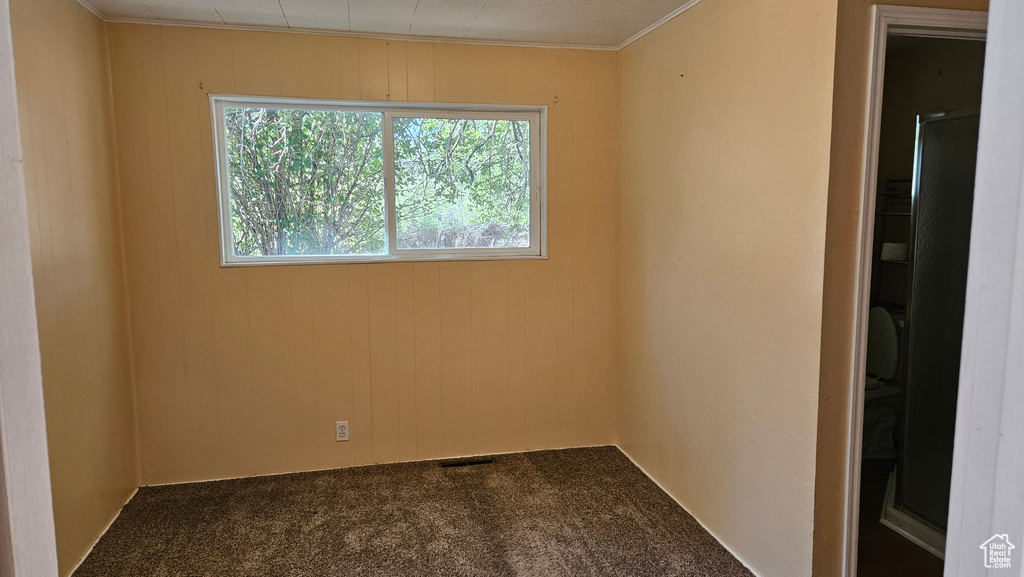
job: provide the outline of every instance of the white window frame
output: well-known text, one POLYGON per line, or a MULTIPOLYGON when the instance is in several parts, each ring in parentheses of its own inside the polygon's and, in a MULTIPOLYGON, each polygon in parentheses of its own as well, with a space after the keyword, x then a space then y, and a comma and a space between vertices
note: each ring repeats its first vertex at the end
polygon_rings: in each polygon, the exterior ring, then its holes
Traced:
POLYGON ((547 107, 469 104, 351 101, 342 101, 210 94, 216 168, 222 267, 296 264, 354 263, 415 261, 546 259, 547 255, 547 107), (231 224, 230 185, 226 138, 225 108, 242 106, 359 112, 373 112, 382 114, 383 132, 385 195, 385 247, 383 254, 238 256, 234 254, 231 224), (395 205, 393 118, 419 117, 452 119, 525 120, 530 122, 530 246, 505 248, 467 248, 401 249, 397 247, 397 221, 395 205))

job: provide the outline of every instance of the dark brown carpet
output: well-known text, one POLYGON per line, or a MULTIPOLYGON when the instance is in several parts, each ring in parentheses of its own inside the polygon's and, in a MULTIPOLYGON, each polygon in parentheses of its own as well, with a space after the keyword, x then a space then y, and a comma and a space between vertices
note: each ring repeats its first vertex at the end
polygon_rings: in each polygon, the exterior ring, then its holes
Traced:
POLYGON ((455 575, 494 576, 575 575, 642 576, 743 576, 752 575, 691 517, 613 446, 493 456, 496 463, 443 469, 437 461, 385 465, 140 489, 76 573, 74 577, 279 576, 295 577, 455 575))

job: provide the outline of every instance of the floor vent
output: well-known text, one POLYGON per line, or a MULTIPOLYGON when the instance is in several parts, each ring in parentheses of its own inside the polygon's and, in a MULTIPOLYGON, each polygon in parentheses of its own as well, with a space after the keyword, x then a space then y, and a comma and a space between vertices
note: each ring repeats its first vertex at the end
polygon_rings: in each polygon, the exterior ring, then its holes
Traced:
POLYGON ((441 468, 448 468, 469 466, 489 464, 493 464, 495 460, 491 459, 481 459, 479 460, 472 460, 456 461, 441 463, 441 468))

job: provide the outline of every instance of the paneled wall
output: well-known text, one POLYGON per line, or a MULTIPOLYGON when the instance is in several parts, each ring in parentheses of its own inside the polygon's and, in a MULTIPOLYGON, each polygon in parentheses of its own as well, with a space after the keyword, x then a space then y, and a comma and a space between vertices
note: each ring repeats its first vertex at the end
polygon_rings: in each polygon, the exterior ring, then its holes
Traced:
POLYGON ((614 406, 617 203, 617 57, 616 53, 403 42, 333 36, 112 24, 110 42, 133 328, 142 482, 150 484, 496 452, 611 443, 615 440, 614 406), (209 93, 379 100, 534 104, 549 106, 548 207, 549 260, 460 262, 220 268, 215 180, 208 97, 209 93), (352 441, 334 441, 334 422, 349 420, 352 441))
POLYGON ((112 105, 105 25, 78 4, 67 0, 11 0, 11 11, 20 122, 30 226, 31 244, 59 567, 62 575, 70 571, 137 486, 135 438, 127 306, 120 224, 112 105))
POLYGON ((620 51, 621 139, 620 334, 619 445, 760 576, 809 575, 811 567, 814 464, 826 193, 828 174, 836 0, 707 0, 620 51))

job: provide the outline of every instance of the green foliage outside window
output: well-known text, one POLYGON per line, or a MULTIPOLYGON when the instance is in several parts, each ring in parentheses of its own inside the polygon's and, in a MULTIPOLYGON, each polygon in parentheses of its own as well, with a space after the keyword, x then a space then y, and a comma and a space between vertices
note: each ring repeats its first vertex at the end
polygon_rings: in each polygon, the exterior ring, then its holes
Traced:
POLYGON ((368 112, 270 109, 266 108, 228 108, 225 112, 234 248, 236 256, 296 255, 377 254, 385 251, 382 113, 368 112))
POLYGON ((464 248, 529 247, 530 209, 530 146, 528 121, 416 118, 394 118, 398 238, 399 248, 464 248))
MULTIPOLYGON (((384 115, 379 112, 286 109, 254 107, 225 108, 226 145, 233 249, 236 256, 385 254, 386 250, 385 176, 383 130, 384 115)), ((395 117, 394 121, 395 193, 398 249, 530 247, 530 122, 523 120, 444 119, 395 117)))

